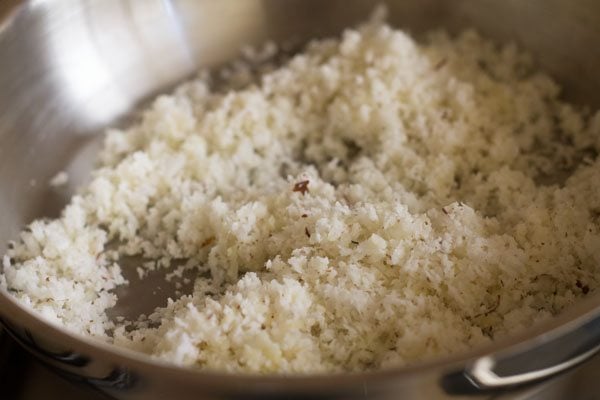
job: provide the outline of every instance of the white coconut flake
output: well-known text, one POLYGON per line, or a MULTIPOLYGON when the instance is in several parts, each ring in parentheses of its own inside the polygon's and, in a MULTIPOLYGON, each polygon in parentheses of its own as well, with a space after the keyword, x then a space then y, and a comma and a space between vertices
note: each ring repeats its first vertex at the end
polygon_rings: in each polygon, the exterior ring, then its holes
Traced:
POLYGON ((49 185, 53 187, 57 187, 66 185, 68 183, 69 177, 66 171, 60 171, 50 180, 49 185))

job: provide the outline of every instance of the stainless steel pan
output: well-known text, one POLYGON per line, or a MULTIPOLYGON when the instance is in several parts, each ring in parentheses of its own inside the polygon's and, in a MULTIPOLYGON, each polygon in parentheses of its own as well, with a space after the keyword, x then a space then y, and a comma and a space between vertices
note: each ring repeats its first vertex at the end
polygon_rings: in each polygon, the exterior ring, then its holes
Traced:
MULTIPOLYGON (((186 78, 201 66, 218 65, 236 56, 241 45, 272 39, 282 43, 301 43, 310 38, 333 34, 365 18, 375 4, 367 0, 32 0, 23 4, 0 23, 0 253, 4 253, 6 241, 16 236, 24 224, 37 217, 55 215, 92 166, 99 131, 109 124, 117 124, 145 98, 186 78), (46 184, 61 169, 68 169, 72 178, 68 188, 56 191, 46 184)), ((140 355, 81 337, 76 337, 35 317, 5 294, 0 293, 0 312, 4 326, 26 347, 63 374, 123 399, 278 398, 441 398, 482 397, 547 379, 586 360, 600 348, 600 309, 598 296, 591 297, 547 324, 484 349, 407 368, 362 374, 280 377, 239 376, 195 371, 169 366, 140 355)), ((417 33, 430 28, 445 27, 454 32, 470 26, 499 41, 513 40, 533 51, 541 65, 565 85, 565 96, 577 102, 600 107, 600 2, 593 0, 389 0, 390 19, 393 24, 417 33)), ((155 283, 148 280, 123 291, 120 311, 136 313, 161 303, 168 290, 151 297, 148 288, 155 283)))

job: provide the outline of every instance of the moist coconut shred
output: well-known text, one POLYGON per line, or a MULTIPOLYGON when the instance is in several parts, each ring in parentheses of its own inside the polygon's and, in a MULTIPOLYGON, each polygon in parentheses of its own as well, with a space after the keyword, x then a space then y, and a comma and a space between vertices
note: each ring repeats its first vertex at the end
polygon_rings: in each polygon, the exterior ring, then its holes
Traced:
POLYGON ((107 132, 100 160, 88 184, 73 197, 58 219, 33 221, 10 247, 3 261, 2 284, 12 295, 48 319, 80 332, 178 364, 213 370, 282 373, 367 370, 395 366, 466 350, 548 319, 598 287, 600 258, 600 115, 562 101, 557 83, 536 69, 529 56, 512 45, 498 46, 468 30, 454 38, 442 32, 430 33, 418 41, 380 21, 371 21, 334 39, 312 41, 302 52, 278 64, 265 62, 260 69, 242 62, 184 84, 171 95, 160 96, 131 128, 107 132), (159 268, 194 272, 193 293, 176 297, 141 320, 116 322, 105 314, 118 301, 113 289, 127 284, 121 269, 124 256, 139 256, 138 274, 159 268))

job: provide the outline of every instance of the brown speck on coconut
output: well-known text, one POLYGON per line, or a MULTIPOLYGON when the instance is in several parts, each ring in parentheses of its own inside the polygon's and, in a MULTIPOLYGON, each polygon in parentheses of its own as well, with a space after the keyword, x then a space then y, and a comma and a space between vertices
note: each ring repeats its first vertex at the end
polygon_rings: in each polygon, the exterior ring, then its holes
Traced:
POLYGON ((307 193, 309 191, 308 186, 310 181, 308 180, 305 180, 298 182, 294 185, 293 190, 293 192, 299 192, 303 195, 307 193))

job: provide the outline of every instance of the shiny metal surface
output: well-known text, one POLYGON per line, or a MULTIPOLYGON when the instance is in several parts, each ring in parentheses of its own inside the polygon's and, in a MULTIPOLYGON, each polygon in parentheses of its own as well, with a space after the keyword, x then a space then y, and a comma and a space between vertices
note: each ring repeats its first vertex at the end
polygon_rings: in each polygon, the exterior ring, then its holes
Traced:
MULTIPOLYGON (((236 56, 243 44, 257 44, 269 38, 289 47, 311 38, 334 34, 366 17, 375 3, 362 0, 30 0, 0 24, 0 253, 4 253, 6 241, 16 236, 23 225, 35 217, 56 215, 92 166, 99 132, 108 125, 124 123, 124 117, 145 99, 192 75, 200 66, 216 66, 236 56), (58 190, 48 187, 49 178, 65 168, 72 176, 68 187, 58 190)), ((506 377, 551 368, 591 350, 598 342, 598 296, 589 299, 550 323, 512 339, 460 356, 407 368, 367 374, 291 377, 228 376, 180 369, 85 338, 75 337, 42 321, 20 307, 4 294, 0 294, 0 314, 13 335, 40 358, 78 379, 82 377, 115 396, 128 399, 191 398, 244 398, 294 396, 328 398, 435 398, 490 397, 468 375, 483 357, 491 357, 495 376, 506 377), (552 351, 565 340, 582 346, 561 347, 564 351, 552 351)), ((499 41, 513 40, 532 51, 541 65, 565 85, 565 96, 577 102, 600 107, 600 3, 594 0, 453 0, 387 0, 392 24, 416 33, 443 26, 454 32, 471 26, 499 41)))
MULTIPOLYGON (((9 340, 3 340, 0 333, 0 382, 2 382, 2 396, 7 399, 14 400, 107 400, 110 398, 88 386, 67 380, 47 369, 31 355, 9 340)), ((566 399, 589 400, 597 400, 600 389, 600 381, 597 377, 597 372, 600 367, 600 357, 596 357, 583 368, 527 390, 492 397, 496 400, 562 400, 566 399)))
MULTIPOLYGON (((571 369, 591 358, 598 353, 600 346, 600 342, 597 340, 599 336, 594 335, 590 349, 579 352, 569 352, 563 362, 553 356, 553 362, 545 363, 540 367, 527 370, 519 373, 514 371, 513 365, 509 365, 509 374, 500 374, 495 371, 498 362, 491 356, 482 357, 474 362, 472 367, 468 371, 470 381, 477 387, 490 389, 503 388, 543 379, 548 377, 552 377, 563 372, 571 369)), ((547 351, 552 352, 557 348, 557 344, 546 345, 547 351)), ((514 364, 516 360, 512 359, 509 364, 514 364)), ((580 335, 577 334, 575 338, 580 339, 580 335)))

